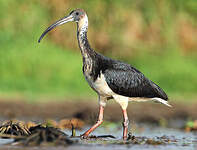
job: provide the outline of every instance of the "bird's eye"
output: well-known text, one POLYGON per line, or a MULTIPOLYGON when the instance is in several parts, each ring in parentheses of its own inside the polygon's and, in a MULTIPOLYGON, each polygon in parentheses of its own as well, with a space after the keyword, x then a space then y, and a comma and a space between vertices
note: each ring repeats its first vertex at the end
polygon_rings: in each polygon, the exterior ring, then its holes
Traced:
POLYGON ((79 12, 76 12, 77 17, 79 14, 79 12))

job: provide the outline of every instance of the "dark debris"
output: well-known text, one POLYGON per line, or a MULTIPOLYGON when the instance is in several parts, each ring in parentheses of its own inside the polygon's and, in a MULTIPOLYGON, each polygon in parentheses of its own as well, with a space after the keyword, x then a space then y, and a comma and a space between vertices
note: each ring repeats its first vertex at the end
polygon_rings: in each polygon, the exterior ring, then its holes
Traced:
POLYGON ((40 145, 43 143, 50 143, 54 145, 65 145, 63 146, 69 145, 74 143, 74 141, 69 138, 67 134, 64 133, 56 128, 52 127, 44 127, 40 125, 34 127, 32 127, 28 130, 31 132, 31 135, 24 140, 23 140, 19 142, 26 146, 31 145, 31 146, 40 145))
POLYGON ((36 146, 44 144, 55 145, 64 145, 64 146, 76 143, 76 141, 71 140, 71 139, 68 135, 56 128, 52 127, 45 126, 39 125, 28 128, 24 122, 16 121, 5 121, 0 127, 0 137, 3 138, 10 138, 14 139, 14 142, 19 145, 30 146, 36 146))
POLYGON ((169 143, 169 138, 165 137, 157 137, 155 140, 155 138, 139 137, 132 136, 129 132, 127 141, 124 142, 124 144, 136 144, 145 145, 143 144, 152 145, 167 145, 165 144, 169 143))
POLYGON ((28 128, 27 128, 23 122, 21 122, 10 120, 12 121, 7 121, 3 123, 0 127, 0 133, 1 137, 6 138, 8 138, 8 136, 4 136, 4 135, 8 135, 21 136, 29 136, 31 133, 28 128))
POLYGON ((92 135, 87 138, 92 139, 106 138, 110 138, 114 139, 117 138, 112 135, 102 135, 98 136, 92 135))

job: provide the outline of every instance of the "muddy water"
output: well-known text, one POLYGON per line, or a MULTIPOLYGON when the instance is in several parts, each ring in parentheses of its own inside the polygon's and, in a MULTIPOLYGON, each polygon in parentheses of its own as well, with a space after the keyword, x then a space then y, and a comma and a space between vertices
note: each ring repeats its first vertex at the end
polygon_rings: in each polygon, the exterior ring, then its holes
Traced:
POLYGON ((116 149, 128 149, 141 150, 146 149, 150 150, 155 149, 169 149, 178 150, 185 149, 190 150, 197 149, 197 133, 187 133, 180 130, 164 128, 152 127, 144 125, 147 127, 141 130, 137 130, 133 132, 133 135, 137 138, 143 138, 141 137, 147 138, 158 141, 163 140, 161 139, 169 140, 169 142, 162 144, 155 145, 140 143, 142 144, 123 144, 121 137, 122 134, 121 129, 113 128, 112 129, 106 128, 101 128, 94 132, 95 135, 100 135, 111 134, 117 138, 115 139, 110 139, 112 138, 96 140, 84 141, 81 142, 83 146, 81 147, 83 150, 84 146, 83 143, 88 144, 84 147, 88 146, 93 146, 89 149, 97 150, 101 149, 105 150, 116 149))
MULTIPOLYGON (((168 149, 171 150, 193 150, 197 149, 197 134, 195 133, 186 133, 180 130, 164 128, 152 127, 145 125, 143 125, 147 128, 140 129, 136 129, 133 133, 137 140, 138 139, 144 138, 147 139, 147 138, 158 141, 161 140, 169 140, 169 142, 165 142, 164 144, 160 144, 156 145, 144 143, 143 142, 139 144, 132 144, 130 143, 124 144, 122 140, 121 139, 121 130, 119 127, 115 127, 109 128, 105 127, 98 128, 94 133, 94 135, 108 135, 110 134, 116 137, 115 139, 109 138, 92 139, 86 140, 81 140, 78 138, 74 138, 74 140, 78 140, 79 142, 80 143, 76 144, 66 147, 59 146, 57 147, 44 146, 40 147, 23 147, 11 145, 10 144, 6 145, 7 143, 11 143, 13 141, 9 139, 0 139, 0 150, 7 149, 12 150, 22 150, 43 149, 52 150, 54 149, 61 150, 65 149, 70 150, 111 150, 111 149, 116 150, 125 150, 129 149, 134 150, 159 150, 157 149, 164 150, 168 149)), ((83 133, 86 129, 85 128, 81 131, 76 131, 77 135, 79 135, 83 133)), ((68 134, 71 135, 71 133, 68 129, 64 131, 68 134)))

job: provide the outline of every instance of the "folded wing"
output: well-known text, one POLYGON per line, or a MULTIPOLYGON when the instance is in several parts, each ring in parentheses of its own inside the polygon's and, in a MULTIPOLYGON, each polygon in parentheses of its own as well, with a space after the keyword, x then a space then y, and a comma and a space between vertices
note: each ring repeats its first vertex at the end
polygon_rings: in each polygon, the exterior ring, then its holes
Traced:
POLYGON ((125 64, 119 64, 114 66, 112 67, 114 68, 106 69, 103 73, 104 75, 107 83, 110 88, 111 88, 113 92, 117 93, 117 94, 129 97, 134 97, 153 98, 160 98, 166 100, 168 100, 168 98, 164 91, 157 85, 150 80, 145 77, 142 73, 133 67, 129 65, 125 64))

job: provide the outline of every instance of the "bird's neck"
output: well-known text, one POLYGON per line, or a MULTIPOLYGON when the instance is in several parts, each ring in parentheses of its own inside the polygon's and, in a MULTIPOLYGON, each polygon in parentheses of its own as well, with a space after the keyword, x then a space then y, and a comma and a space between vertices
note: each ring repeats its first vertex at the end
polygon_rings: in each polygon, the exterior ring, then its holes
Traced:
POLYGON ((94 59, 94 57, 96 54, 96 52, 92 49, 91 48, 88 41, 87 37, 88 23, 88 19, 86 15, 78 22, 77 27, 77 35, 79 47, 80 47, 81 53, 83 57, 83 63, 86 64, 91 64, 94 59))

